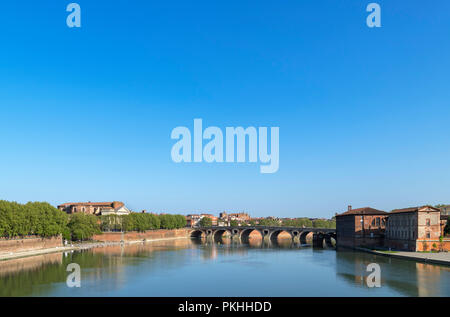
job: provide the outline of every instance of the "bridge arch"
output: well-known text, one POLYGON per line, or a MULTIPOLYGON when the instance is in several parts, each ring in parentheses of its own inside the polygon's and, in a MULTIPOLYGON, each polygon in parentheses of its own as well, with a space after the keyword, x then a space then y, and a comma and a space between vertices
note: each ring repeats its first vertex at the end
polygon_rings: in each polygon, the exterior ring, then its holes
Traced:
POLYGON ((245 241, 246 242, 249 240, 250 236, 250 234, 254 232, 258 232, 262 240, 263 236, 264 238, 264 234, 261 230, 254 228, 248 228, 241 230, 240 235, 240 237, 241 241, 245 241))
POLYGON ((214 241, 220 241, 225 233, 228 233, 231 238, 232 234, 231 230, 227 229, 218 229, 213 232, 213 237, 214 241))
POLYGON ((190 233, 190 237, 193 238, 201 238, 206 236, 205 232, 204 230, 196 229, 197 230, 192 230, 190 233))
POLYGON ((294 238, 294 236, 291 230, 281 229, 274 229, 276 230, 272 230, 269 234, 269 240, 276 242, 278 241, 278 236, 283 232, 285 232, 289 234, 292 241, 294 238))
MULTIPOLYGON (((302 231, 300 234, 299 239, 300 237, 300 244, 307 244, 307 239, 308 235, 312 233, 312 231, 306 230, 307 231, 302 231)), ((313 238, 314 237, 311 237, 311 242, 313 238)))

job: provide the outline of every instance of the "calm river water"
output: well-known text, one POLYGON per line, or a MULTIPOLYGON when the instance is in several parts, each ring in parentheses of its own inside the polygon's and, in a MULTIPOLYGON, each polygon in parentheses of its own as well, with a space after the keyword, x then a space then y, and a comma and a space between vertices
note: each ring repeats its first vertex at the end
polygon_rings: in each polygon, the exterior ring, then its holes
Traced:
POLYGON ((262 245, 258 241, 248 244, 218 244, 187 240, 170 241, 97 248, 79 252, 57 253, 0 262, 0 296, 212 296, 450 296, 450 267, 425 264, 351 251, 319 250, 310 247, 280 243, 276 245, 262 245), (364 278, 367 274, 366 265, 375 262, 381 266, 381 288, 367 288, 364 278), (69 263, 78 263, 81 268, 81 288, 69 288, 66 284, 67 275, 66 268, 69 263))

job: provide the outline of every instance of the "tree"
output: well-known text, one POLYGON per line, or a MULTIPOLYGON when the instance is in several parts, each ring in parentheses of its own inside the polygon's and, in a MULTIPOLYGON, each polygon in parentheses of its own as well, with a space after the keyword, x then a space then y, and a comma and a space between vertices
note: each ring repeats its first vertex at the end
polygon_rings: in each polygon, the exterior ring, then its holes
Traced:
POLYGON ((208 227, 212 226, 212 219, 208 217, 204 217, 202 218, 201 218, 200 222, 200 226, 203 227, 208 227))
POLYGON ((239 226, 239 222, 236 220, 231 220, 230 222, 230 226, 236 227, 234 226, 239 226))
POLYGON ((175 215, 176 221, 176 227, 178 228, 182 228, 186 227, 187 223, 186 217, 182 215, 175 215))
POLYGON ((278 226, 280 225, 278 220, 277 219, 269 218, 264 218, 260 220, 259 225, 262 226, 278 226))
POLYGON ((20 237, 28 235, 38 235, 44 237, 56 236, 66 231, 66 227, 68 220, 68 215, 45 202, 30 202, 26 204, 21 204, 14 202, 0 201, 0 236, 10 238, 19 236, 20 237))
POLYGON ((75 213, 71 215, 69 220, 68 227, 70 231, 72 240, 79 241, 91 239, 93 235, 101 233, 99 221, 98 217, 94 215, 82 213, 75 213))

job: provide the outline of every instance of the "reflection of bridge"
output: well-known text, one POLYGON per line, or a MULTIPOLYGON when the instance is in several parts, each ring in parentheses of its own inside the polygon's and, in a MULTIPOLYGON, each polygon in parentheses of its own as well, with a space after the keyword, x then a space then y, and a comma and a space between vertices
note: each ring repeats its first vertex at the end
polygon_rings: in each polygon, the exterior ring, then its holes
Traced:
POLYGON ((286 232, 290 234, 293 242, 298 243, 305 244, 307 243, 306 239, 308 234, 312 234, 312 238, 313 246, 318 247, 323 247, 324 240, 328 246, 333 246, 332 239, 336 240, 336 229, 316 228, 279 227, 253 226, 237 226, 235 227, 208 227, 192 228, 190 235, 191 237, 196 238, 206 237, 215 241, 219 241, 222 237, 225 234, 229 235, 232 239, 244 242, 248 241, 251 233, 255 231, 259 233, 263 240, 276 241, 280 232, 286 232))

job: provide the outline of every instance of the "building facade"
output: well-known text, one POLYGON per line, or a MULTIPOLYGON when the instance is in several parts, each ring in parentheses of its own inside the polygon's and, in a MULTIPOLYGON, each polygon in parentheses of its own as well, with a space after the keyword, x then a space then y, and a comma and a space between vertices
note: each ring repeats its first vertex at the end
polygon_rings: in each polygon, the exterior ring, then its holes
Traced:
POLYGON ((444 236, 444 230, 447 220, 442 218, 440 209, 430 206, 414 207, 394 210, 389 213, 368 207, 356 209, 352 209, 350 205, 348 211, 344 213, 336 215, 337 242, 337 246, 348 247, 372 247, 387 248, 396 250, 417 251, 428 251, 435 250, 437 251, 450 250, 450 238, 444 236))
POLYGON ((190 227, 196 227, 200 225, 200 223, 201 219, 205 217, 210 218, 213 226, 217 226, 218 222, 218 218, 211 214, 190 214, 186 216, 187 226, 190 227))
POLYGON ((353 209, 350 205, 346 212, 336 215, 337 246, 350 247, 371 247, 383 245, 386 224, 387 212, 368 207, 353 209))
POLYGON ((222 223, 229 225, 230 223, 230 221, 237 221, 240 223, 246 223, 250 221, 251 219, 250 215, 247 213, 242 212, 240 213, 231 213, 229 214, 225 212, 223 212, 219 214, 219 222, 222 223))
POLYGON ((441 243, 440 238, 443 234, 443 229, 440 214, 440 209, 430 206, 424 206, 420 207, 414 207, 394 210, 389 213, 389 218, 387 223, 385 245, 386 247, 394 249, 413 251, 429 251, 433 249, 438 250, 441 243))
POLYGON ((112 202, 87 202, 65 203, 57 206, 57 208, 69 214, 80 212, 96 215, 128 215, 131 211, 125 206, 123 202, 117 201, 112 202))

